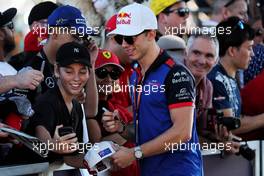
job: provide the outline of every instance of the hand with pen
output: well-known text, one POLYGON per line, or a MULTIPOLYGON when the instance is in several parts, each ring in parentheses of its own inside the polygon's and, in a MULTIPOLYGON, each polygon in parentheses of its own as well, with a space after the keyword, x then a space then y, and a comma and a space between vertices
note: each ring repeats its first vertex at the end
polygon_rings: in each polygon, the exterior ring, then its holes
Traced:
POLYGON ((115 132, 122 133, 124 131, 125 127, 125 123, 122 121, 118 112, 118 110, 115 110, 112 112, 109 111, 105 108, 102 109, 105 111, 102 118, 103 127, 107 130, 106 131, 113 133, 115 132))

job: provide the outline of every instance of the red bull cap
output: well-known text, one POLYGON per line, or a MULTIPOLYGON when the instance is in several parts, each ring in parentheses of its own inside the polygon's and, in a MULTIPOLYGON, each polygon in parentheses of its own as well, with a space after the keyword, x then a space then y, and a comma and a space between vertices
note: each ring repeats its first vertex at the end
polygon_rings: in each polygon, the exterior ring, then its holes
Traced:
POLYGON ((145 30, 147 30, 158 29, 157 20, 152 10, 146 6, 141 4, 135 3, 133 3, 122 8, 117 14, 116 25, 116 29, 107 34, 110 35, 115 35, 117 34, 127 36, 133 36, 138 34, 144 31, 145 30))

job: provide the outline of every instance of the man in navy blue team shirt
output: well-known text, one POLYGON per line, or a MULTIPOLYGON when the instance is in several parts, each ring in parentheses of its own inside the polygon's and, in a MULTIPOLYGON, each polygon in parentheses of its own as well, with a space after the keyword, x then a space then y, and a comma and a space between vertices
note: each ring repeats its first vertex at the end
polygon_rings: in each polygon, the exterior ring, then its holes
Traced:
POLYGON ((136 132, 136 148, 130 148, 120 147, 118 151, 113 155, 113 162, 118 166, 123 168, 129 165, 135 160, 139 160, 141 176, 145 176, 149 175, 154 176, 167 175, 182 176, 202 176, 202 164, 195 124, 194 106, 195 98, 195 84, 194 79, 190 72, 183 66, 174 62, 167 54, 167 53, 159 48, 155 41, 157 22, 155 15, 148 7, 136 3, 123 7, 119 12, 117 16, 117 28, 108 35, 113 35, 116 41, 124 48, 130 59, 135 62, 134 67, 135 70, 130 80, 131 84, 131 91, 136 132))
POLYGON ((209 74, 208 77, 213 84, 213 106, 218 110, 223 110, 224 116, 229 117, 241 118, 241 124, 241 128, 231 131, 236 134, 246 133, 260 128, 264 127, 264 113, 256 116, 245 116, 241 117, 241 101, 239 89, 235 77, 236 72, 240 69, 244 70, 248 67, 251 56, 253 56, 253 52, 252 48, 253 44, 254 32, 252 28, 236 17, 230 17, 225 21, 221 22, 217 27, 217 29, 223 28, 229 30, 224 33, 217 33, 217 37, 219 41, 219 46, 220 48, 219 53, 220 59, 219 64, 215 66, 209 74))

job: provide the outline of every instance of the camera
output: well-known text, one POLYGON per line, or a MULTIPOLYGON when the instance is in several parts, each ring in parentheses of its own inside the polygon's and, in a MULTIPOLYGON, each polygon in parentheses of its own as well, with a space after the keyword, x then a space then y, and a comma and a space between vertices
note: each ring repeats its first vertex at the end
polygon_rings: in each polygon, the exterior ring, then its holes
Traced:
POLYGON ((241 123, 240 124, 240 119, 232 117, 225 117, 221 116, 217 118, 217 124, 220 125, 222 124, 224 127, 225 125, 228 131, 236 129, 240 127, 241 123))
POLYGON ((207 114, 208 114, 209 119, 208 117, 208 119, 212 122, 209 123, 213 124, 222 125, 226 127, 228 131, 236 129, 240 127, 241 123, 240 124, 240 119, 232 117, 225 117, 222 111, 219 111, 215 109, 209 109, 207 114))
POLYGON ((255 157, 255 151, 250 148, 247 144, 243 144, 245 145, 241 145, 239 149, 239 152, 235 155, 241 155, 246 159, 249 161, 253 160, 255 157))
MULTIPOLYGON (((228 131, 236 129, 240 127, 241 125, 240 119, 232 117, 225 117, 222 111, 219 111, 215 109, 208 109, 207 114, 207 118, 208 122, 211 126, 215 125, 213 124, 222 125, 226 127, 228 131)), ((247 144, 244 144, 240 146, 239 151, 236 155, 240 155, 242 156, 249 161, 253 160, 255 157, 255 151, 250 148, 247 144)))

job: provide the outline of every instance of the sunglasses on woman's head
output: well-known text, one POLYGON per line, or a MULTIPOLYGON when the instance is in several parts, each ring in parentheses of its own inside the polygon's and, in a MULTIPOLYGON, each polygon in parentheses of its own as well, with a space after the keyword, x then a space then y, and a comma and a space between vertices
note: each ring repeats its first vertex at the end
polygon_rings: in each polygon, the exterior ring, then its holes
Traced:
POLYGON ((165 13, 169 14, 170 13, 177 13, 180 17, 184 17, 188 15, 189 15, 190 11, 189 8, 179 8, 177 9, 171 9, 164 12, 165 13))
POLYGON ((112 71, 109 71, 105 68, 100 68, 96 70, 95 69, 95 73, 98 78, 103 79, 104 79, 109 75, 112 80, 116 80, 119 79, 119 78, 121 74, 122 73, 120 69, 115 69, 117 68, 110 70, 112 71))
POLYGON ((242 31, 245 27, 244 26, 244 23, 240 20, 237 24, 237 25, 242 31))
POLYGON ((239 20, 236 25, 233 26, 231 30, 232 32, 238 30, 244 30, 245 28, 244 22, 241 20, 239 20))

